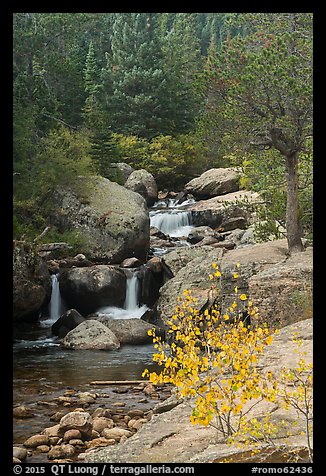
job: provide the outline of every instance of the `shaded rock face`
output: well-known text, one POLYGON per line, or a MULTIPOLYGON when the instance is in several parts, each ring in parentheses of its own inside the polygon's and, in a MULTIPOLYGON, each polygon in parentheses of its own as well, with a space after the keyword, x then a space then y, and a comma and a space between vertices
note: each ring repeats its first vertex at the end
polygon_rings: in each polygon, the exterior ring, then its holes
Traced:
POLYGON ((126 279, 125 274, 114 267, 109 265, 96 265, 86 268, 72 268, 61 271, 59 275, 60 291, 68 307, 74 308, 83 315, 86 315, 96 311, 99 307, 106 306, 116 306, 121 307, 124 303, 126 288, 126 279))
POLYGON ((22 242, 14 242, 13 259, 13 316, 15 321, 30 317, 37 314, 40 309, 49 302, 51 295, 51 281, 50 274, 45 263, 37 254, 30 244, 22 242))
MULTIPOLYGON (((164 261, 174 275, 161 289, 156 311, 156 323, 161 319, 165 322, 174 314, 177 303, 177 296, 182 294, 184 289, 190 290, 193 296, 198 299, 198 308, 202 309, 216 302, 222 310, 228 308, 235 299, 234 287, 238 286, 238 296, 244 294, 253 301, 260 311, 261 318, 272 328, 275 324, 284 325, 309 317, 311 310, 307 304, 307 296, 311 296, 312 255, 311 251, 300 253, 289 258, 287 251, 287 241, 284 239, 235 249, 228 251, 206 247, 181 250, 176 250, 164 256, 164 261), (222 274, 218 286, 213 290, 209 275, 214 270, 211 266, 212 262, 216 262, 219 266, 222 274), (233 275, 236 270, 239 276, 236 280, 233 275), (235 267, 240 262, 240 268, 235 267)), ((246 311, 247 301, 238 302, 239 310, 246 311)))
POLYGON ((78 188, 74 191, 67 188, 57 190, 55 199, 57 212, 50 218, 60 231, 73 230, 81 235, 85 245, 80 245, 80 252, 85 254, 88 258, 107 263, 119 263, 128 257, 136 257, 142 260, 146 258, 149 247, 149 217, 145 200, 138 194, 102 177, 79 178, 78 188))
POLYGON ((200 177, 190 180, 185 186, 185 191, 192 194, 198 198, 208 198, 233 192, 239 190, 239 185, 240 173, 234 168, 217 168, 215 169, 211 169, 205 172, 200 177))
POLYGON ((74 309, 70 309, 60 316, 60 318, 51 326, 52 333, 62 339, 68 332, 76 327, 80 324, 86 320, 79 312, 74 309))
POLYGON ((86 349, 109 350, 117 350, 120 346, 119 341, 113 332, 100 322, 99 321, 90 319, 82 323, 68 333, 61 342, 61 345, 66 348, 77 349, 86 349))
POLYGON ((124 186, 128 189, 138 193, 145 199, 148 206, 152 206, 157 200, 158 196, 158 191, 156 183, 153 175, 148 172, 144 169, 140 169, 135 171, 130 174, 124 186))

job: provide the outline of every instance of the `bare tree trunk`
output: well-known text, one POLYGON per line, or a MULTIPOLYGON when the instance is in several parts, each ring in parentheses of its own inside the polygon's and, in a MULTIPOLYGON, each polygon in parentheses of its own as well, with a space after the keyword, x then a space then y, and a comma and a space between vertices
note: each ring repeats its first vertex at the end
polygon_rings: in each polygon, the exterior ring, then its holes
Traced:
POLYGON ((286 217, 286 224, 288 247, 289 253, 299 252, 304 250, 300 234, 300 229, 298 215, 299 204, 298 195, 298 155, 296 153, 286 156, 286 168, 287 190, 286 217))

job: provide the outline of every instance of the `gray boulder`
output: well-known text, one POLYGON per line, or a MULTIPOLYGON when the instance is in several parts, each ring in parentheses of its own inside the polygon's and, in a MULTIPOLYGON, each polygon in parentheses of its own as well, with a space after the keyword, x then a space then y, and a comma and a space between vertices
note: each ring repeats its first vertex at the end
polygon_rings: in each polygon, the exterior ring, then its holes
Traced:
POLYGON ((59 277, 60 290, 63 297, 69 308, 74 308, 83 315, 86 315, 96 311, 99 307, 108 306, 116 306, 121 307, 124 303, 126 288, 126 278, 124 273, 113 266, 107 265, 95 265, 87 268, 69 268, 60 272, 59 277))
POLYGON ((115 319, 103 317, 96 318, 116 335, 121 344, 129 344, 134 345, 148 343, 152 343, 152 338, 148 334, 148 330, 155 328, 156 334, 162 336, 162 330, 156 326, 153 325, 141 319, 132 318, 126 319, 115 319))
POLYGON ((209 198, 237 191, 239 190, 239 185, 240 173, 234 168, 213 168, 205 172, 199 177, 193 179, 185 185, 185 192, 190 193, 199 198, 209 198))
POLYGON ((152 206, 157 200, 158 196, 158 191, 156 183, 154 178, 152 174, 148 172, 144 169, 139 169, 141 170, 136 170, 130 174, 127 180, 124 185, 128 189, 138 193, 145 199, 148 206, 152 206))
POLYGON ((113 332, 100 322, 96 320, 91 319, 82 323, 68 333, 61 342, 62 347, 74 349, 86 349, 109 350, 117 350, 120 346, 120 342, 113 332))
POLYGON ((259 194, 255 192, 241 190, 205 200, 201 200, 187 207, 192 213, 192 223, 196 226, 208 226, 214 229, 218 228, 221 231, 230 231, 237 228, 246 228, 253 221, 254 207, 259 201, 259 194))
POLYGON ((72 230, 82 236, 82 242, 79 247, 79 251, 91 259, 109 263, 119 263, 125 258, 134 256, 142 260, 146 258, 149 247, 149 217, 145 201, 140 195, 103 177, 79 177, 79 181, 74 188, 58 188, 55 197, 56 210, 51 217, 54 224, 62 231, 72 230))
MULTIPOLYGON (((177 304, 177 296, 182 294, 184 289, 191 290, 192 294, 198 301, 198 308, 202 309, 215 303, 222 309, 228 308, 235 298, 234 286, 238 286, 238 295, 245 294, 255 302, 255 293, 250 291, 256 286, 253 280, 250 290, 250 278, 269 269, 279 263, 286 266, 288 260, 287 243, 285 239, 235 249, 227 251, 220 249, 212 249, 208 247, 198 248, 202 253, 196 258, 183 261, 178 260, 176 254, 178 250, 174 252, 174 261, 172 254, 164 256, 165 263, 174 271, 174 277, 165 283, 160 292, 157 308, 158 317, 165 321, 171 317, 177 304), (211 263, 215 262, 219 265, 222 275, 218 286, 209 279, 209 275, 213 270, 211 263), (233 276, 235 270, 239 276, 236 281, 233 276), (237 268, 237 263, 240 263, 240 269, 237 268), (214 290, 211 285, 215 284, 214 290)), ((241 300, 238 304, 239 308, 245 311, 247 302, 241 300)), ((266 287, 270 281, 265 280, 266 287)), ((288 266, 292 267, 290 260, 288 266)), ((190 251, 188 258, 192 256, 190 251)))

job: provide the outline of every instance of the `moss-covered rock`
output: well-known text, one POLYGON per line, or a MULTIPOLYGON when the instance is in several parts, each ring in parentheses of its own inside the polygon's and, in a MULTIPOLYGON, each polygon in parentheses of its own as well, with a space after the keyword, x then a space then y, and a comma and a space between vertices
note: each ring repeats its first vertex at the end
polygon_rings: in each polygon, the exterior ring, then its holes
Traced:
POLYGON ((54 223, 61 231, 74 230, 80 234, 85 243, 79 251, 89 258, 99 260, 108 263, 118 263, 128 257, 134 256, 142 260, 146 258, 149 247, 149 216, 144 199, 138 194, 102 177, 80 177, 78 187, 70 188, 62 188, 57 190, 56 197, 57 206, 52 218, 54 223))

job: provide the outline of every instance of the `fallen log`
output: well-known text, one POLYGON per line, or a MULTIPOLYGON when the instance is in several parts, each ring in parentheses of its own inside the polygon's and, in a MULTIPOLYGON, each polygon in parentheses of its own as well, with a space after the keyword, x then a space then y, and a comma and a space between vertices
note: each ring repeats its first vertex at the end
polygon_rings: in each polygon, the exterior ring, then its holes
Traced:
POLYGON ((131 385, 143 383, 149 383, 149 380, 97 380, 99 381, 94 381, 90 382, 90 385, 131 385))

